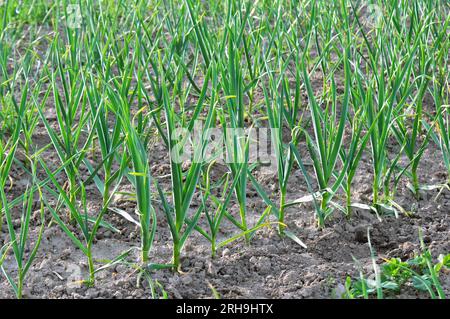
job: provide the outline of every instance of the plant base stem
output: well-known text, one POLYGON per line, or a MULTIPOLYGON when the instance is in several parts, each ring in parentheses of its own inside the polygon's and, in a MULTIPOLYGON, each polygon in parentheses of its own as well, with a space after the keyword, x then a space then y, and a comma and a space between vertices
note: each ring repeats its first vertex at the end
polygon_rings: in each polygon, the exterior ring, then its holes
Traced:
POLYGON ((88 259, 89 274, 89 278, 87 282, 87 285, 90 287, 94 286, 95 282, 95 270, 92 255, 91 251, 87 257, 88 259))
POLYGON ((279 220, 278 231, 279 235, 282 236, 284 235, 284 231, 286 227, 285 227, 284 223, 285 209, 285 202, 286 192, 282 190, 280 194, 280 204, 279 215, 278 222, 279 220))
POLYGON ((174 266, 174 270, 179 272, 181 271, 180 256, 180 250, 179 243, 174 243, 173 250, 173 258, 172 262, 174 266))

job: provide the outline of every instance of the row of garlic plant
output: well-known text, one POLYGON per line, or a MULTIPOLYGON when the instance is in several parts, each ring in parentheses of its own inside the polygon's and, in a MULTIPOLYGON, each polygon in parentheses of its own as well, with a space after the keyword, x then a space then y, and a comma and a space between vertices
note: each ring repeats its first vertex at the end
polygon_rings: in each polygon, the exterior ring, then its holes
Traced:
MULTIPOLYGON (((394 4, 386 1, 376 2, 383 13, 373 26, 366 26, 364 16, 355 4, 344 0, 336 2, 310 1, 240 3, 236 1, 214 2, 208 5, 191 1, 122 2, 117 10, 110 5, 87 0, 76 2, 81 12, 81 24, 74 27, 68 24, 68 0, 51 7, 45 16, 53 26, 53 37, 38 39, 46 45, 46 52, 34 52, 32 43, 27 54, 19 58, 12 71, 7 67, 14 48, 6 43, 22 43, 8 22, 13 20, 14 1, 6 1, 1 39, 2 91, 2 121, 6 126, 2 138, 2 208, 18 270, 17 279, 6 275, 19 298, 22 294, 23 279, 35 256, 39 241, 25 266, 23 248, 27 240, 31 206, 25 205, 19 239, 12 224, 12 210, 19 202, 32 203, 35 193, 51 217, 86 256, 90 274, 87 283, 94 284, 96 269, 92 248, 99 227, 112 227, 103 220, 104 215, 117 210, 112 199, 126 180, 133 186, 141 234, 140 262, 146 266, 180 268, 180 256, 188 237, 196 230, 210 242, 212 255, 220 248, 242 237, 249 243, 258 229, 269 225, 269 213, 274 215, 280 233, 305 246, 285 225, 287 208, 313 199, 318 227, 324 227, 326 219, 337 207, 350 217, 352 206, 363 207, 352 202, 352 183, 364 152, 370 153, 373 169, 373 203, 367 206, 378 214, 398 207, 394 200, 396 186, 402 175, 410 178, 415 195, 420 189, 417 169, 430 140, 438 144, 449 169, 448 56, 448 6, 443 1, 394 4), (249 155, 250 137, 233 135, 223 146, 223 150, 233 161, 225 163, 228 170, 221 179, 219 196, 215 192, 210 173, 215 164, 194 160, 183 166, 178 160, 173 147, 192 142, 176 131, 181 127, 191 134, 198 119, 204 119, 204 130, 218 126, 226 136, 229 129, 243 129, 269 125, 275 152, 279 192, 278 203, 253 174, 258 165, 251 165, 249 155), (165 190, 150 172, 149 141, 157 131, 170 157, 171 188, 165 190), (165 265, 152 264, 151 249, 156 230, 157 209, 162 211, 172 237, 173 259, 165 265), (5 191, 12 165, 24 170, 31 176, 31 184, 25 194, 10 201, 5 191), (310 196, 288 202, 289 179, 296 168, 303 172, 310 196), (249 224, 247 189, 250 183, 267 206, 253 225, 249 224), (88 211, 86 186, 93 182, 104 199, 97 212, 88 211), (39 122, 43 124, 51 143, 39 148, 33 144, 33 135, 39 122), (238 229, 230 238, 221 239, 219 232, 225 218, 238 229), (60 167, 52 168, 43 158, 43 153, 52 149, 57 153, 60 167), (433 98, 436 109, 432 115, 424 106, 424 99, 429 93, 433 98), (200 195, 201 204, 195 211, 191 210, 194 194, 200 195), (388 149, 394 140, 399 148, 391 159, 388 149), (306 143, 307 156, 301 154, 298 147, 302 141, 306 143), (26 155, 24 161, 15 157, 17 147, 26 155), (228 204, 235 199, 239 211, 231 211, 228 204), (312 81, 317 77, 323 78, 318 91, 312 81), (55 111, 56 121, 48 120, 48 109, 55 111), (409 163, 402 167, 398 164, 404 153, 409 163), (346 200, 343 208, 338 201, 341 190, 346 200), (313 174, 305 166, 307 160, 312 162, 313 174), (15 92, 22 92, 20 103, 16 102, 15 92), (207 220, 207 229, 198 222, 203 217, 207 220), (46 179, 38 179, 38 171, 45 173, 46 179), (284 128, 290 131, 287 144, 284 128), (263 92, 263 99, 256 98, 258 92, 263 92), (303 91, 308 101, 303 105, 303 91), (64 207, 67 217, 60 213, 64 207)), ((208 144, 208 136, 202 136, 195 149, 201 158, 208 144)))

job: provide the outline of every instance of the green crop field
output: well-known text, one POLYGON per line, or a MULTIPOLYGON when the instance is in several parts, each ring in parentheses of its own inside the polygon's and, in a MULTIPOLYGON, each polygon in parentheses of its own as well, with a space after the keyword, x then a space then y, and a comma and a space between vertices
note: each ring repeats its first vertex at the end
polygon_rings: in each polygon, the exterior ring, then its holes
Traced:
POLYGON ((433 298, 450 297, 450 60, 450 2, 443 0, 222 0, 0 0, 0 298, 433 298))

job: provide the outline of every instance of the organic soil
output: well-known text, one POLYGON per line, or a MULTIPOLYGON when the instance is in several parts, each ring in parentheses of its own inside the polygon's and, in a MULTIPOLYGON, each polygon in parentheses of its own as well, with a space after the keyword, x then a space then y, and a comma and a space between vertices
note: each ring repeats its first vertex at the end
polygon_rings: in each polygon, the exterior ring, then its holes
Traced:
MULTIPOLYGON (((286 224, 307 246, 306 250, 290 239, 278 237, 276 226, 259 230, 248 246, 241 239, 220 250, 215 258, 211 258, 209 243, 198 233, 194 232, 186 244, 182 261, 182 273, 175 273, 170 270, 158 270, 153 272, 153 279, 159 282, 170 298, 213 298, 212 286, 223 298, 336 298, 342 294, 344 281, 348 275, 355 277, 358 272, 353 257, 362 264, 367 275, 373 273, 366 233, 369 226, 373 246, 381 262, 383 257, 398 257, 405 260, 420 252, 418 229, 423 228, 425 243, 429 246, 434 257, 450 252, 449 224, 450 192, 444 190, 436 200, 437 190, 424 193, 418 201, 406 187, 406 181, 401 181, 395 201, 405 209, 414 211, 413 216, 381 216, 381 221, 372 213, 365 211, 354 211, 350 220, 337 213, 328 220, 323 230, 316 228, 312 204, 288 208, 286 215, 286 224)), ((137 287, 137 271, 128 265, 118 264, 97 272, 95 287, 86 287, 79 281, 87 277, 87 266, 84 255, 76 248, 59 226, 54 223, 46 228, 38 255, 26 278, 25 298, 148 298, 152 295, 146 282, 137 287)), ((121 233, 115 233, 105 229, 100 229, 94 248, 94 256, 98 262, 118 256, 121 252, 139 245, 139 230, 137 226, 111 211, 105 219, 119 229, 121 233)), ((157 201, 153 201, 158 213, 158 230, 152 253, 152 262, 169 263, 171 258, 171 238, 162 212, 157 201)), ((439 151, 431 143, 421 163, 421 181, 428 184, 437 184, 445 178, 439 151)), ((364 155, 358 175, 354 179, 353 201, 369 204, 371 189, 371 168, 368 156, 364 155)), ((165 189, 170 189, 170 177, 165 176, 169 170, 165 148, 157 143, 152 150, 152 173, 165 189)), ((296 199, 307 194, 306 186, 300 170, 295 166, 288 190, 288 200, 296 199)), ((265 208, 264 203, 250 186, 248 192, 248 204, 251 222, 255 222, 265 208)), ((276 201, 277 195, 277 186, 276 174, 258 169, 254 174, 276 201)), ((27 182, 25 175, 17 170, 12 170, 13 186, 7 193, 13 198, 21 194, 25 189, 27 182)), ((100 207, 101 199, 92 185, 87 188, 90 200, 88 207, 94 211, 100 207)), ((428 298, 427 294, 406 288, 399 294, 387 297, 404 298, 428 298)), ((14 294, 3 276, 0 282, 0 298, 13 298, 14 294)), ((119 199, 113 205, 134 214, 135 202, 119 199)), ((444 273, 440 278, 446 294, 450 296, 450 275, 444 273)), ((228 237, 236 231, 230 223, 225 222, 220 233, 228 237)), ((39 215, 34 215, 31 235, 32 242, 37 236, 39 215)), ((37 134, 37 143, 46 145, 44 130, 37 134)), ((56 156, 48 150, 47 162, 57 164, 56 156)), ((4 265, 8 270, 13 266, 11 255, 4 265)), ((0 238, 8 239, 7 230, 4 226, 0 238)), ((137 260, 138 254, 136 249, 128 259, 137 260)), ((200 198, 194 197, 193 207, 200 205, 200 198)), ((233 201, 229 206, 231 212, 238 210, 233 201)), ((46 223, 52 221, 47 215, 46 223)), ((19 223, 18 210, 16 224, 19 223)))

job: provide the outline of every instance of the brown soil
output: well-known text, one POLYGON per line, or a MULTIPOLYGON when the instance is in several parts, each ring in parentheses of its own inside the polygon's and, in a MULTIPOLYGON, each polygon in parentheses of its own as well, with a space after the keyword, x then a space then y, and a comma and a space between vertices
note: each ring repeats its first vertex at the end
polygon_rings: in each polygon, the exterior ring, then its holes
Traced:
MULTIPOLYGON (((209 243, 199 234, 194 232, 187 242, 183 255, 182 273, 175 273, 170 270, 158 270, 153 273, 153 278, 159 282, 171 298, 213 298, 212 286, 224 298, 334 298, 342 291, 345 278, 349 275, 354 277, 357 273, 353 257, 359 260, 369 275, 372 271, 369 246, 365 235, 368 227, 372 227, 371 240, 381 263, 383 257, 409 258, 420 252, 418 229, 423 229, 425 242, 430 248, 433 256, 450 252, 449 224, 450 192, 445 190, 435 201, 437 191, 425 192, 419 201, 407 190, 405 177, 399 184, 396 202, 406 209, 415 211, 414 216, 382 216, 382 222, 374 215, 365 211, 355 211, 350 220, 336 212, 327 222, 326 228, 319 230, 315 224, 313 207, 309 204, 289 208, 286 213, 286 224, 307 246, 307 250, 289 239, 279 237, 275 227, 259 230, 248 247, 243 240, 239 240, 219 251, 215 258, 211 259, 209 243)), ((88 288, 77 282, 87 277, 86 259, 59 227, 54 223, 45 230, 40 249, 25 281, 25 298, 150 298, 150 291, 146 283, 137 288, 137 273, 133 268, 123 264, 118 264, 97 273, 95 286, 88 288)), ((99 266, 104 259, 112 259, 130 248, 139 246, 139 230, 137 226, 112 212, 104 218, 119 229, 120 233, 100 229, 94 248, 94 255, 99 266)), ((420 179, 422 183, 431 185, 441 183, 447 179, 440 152, 431 142, 422 159, 420 169, 420 179)), ((171 237, 158 201, 153 201, 158 215, 158 229, 152 252, 152 263, 169 263, 171 258, 171 237)), ((370 203, 372 172, 369 156, 365 153, 353 184, 353 202, 370 203)), ((169 166, 167 152, 160 142, 151 149, 152 174, 166 190, 170 190, 169 166)), ((287 197, 289 201, 308 194, 303 176, 298 168, 294 166, 287 197)), ((24 192, 29 181, 26 174, 14 166, 11 172, 14 184, 6 191, 10 200, 24 192)), ((248 188, 249 225, 254 223, 266 207, 254 189, 248 188)), ((278 199, 276 175, 257 169, 254 174, 274 200, 278 199)), ((100 207, 101 199, 93 184, 86 188, 89 198, 88 207, 94 212, 100 207)), ((39 125, 34 136, 37 149, 51 143, 43 126, 39 125)), ((0 279, 0 298, 13 298, 14 294, 3 275, 0 279)), ((127 200, 117 200, 113 205, 134 215, 135 203, 127 200)), ((56 167, 60 164, 54 151, 50 148, 42 154, 49 166, 56 167)), ((405 289, 394 298, 429 297, 410 289, 405 289)), ((220 232, 224 238, 236 233, 236 229, 225 220, 220 232)), ((446 294, 450 297, 450 274, 443 274, 440 278, 446 294)), ((37 214, 32 220, 31 241, 36 239, 39 223, 37 214)), ((0 247, 9 238, 5 225, 0 233, 0 247)), ((7 270, 14 269, 13 259, 10 255, 4 265, 7 270)), ((137 261, 139 255, 135 249, 128 260, 137 261)), ((236 204, 233 200, 229 206, 232 213, 238 212, 236 204)), ((201 198, 194 196, 192 207, 198 207, 201 198)), ((19 208, 17 208, 15 225, 20 225, 19 208)), ((50 111, 48 120, 56 120, 50 111)), ((123 185, 124 189, 130 190, 130 185, 123 185)), ((47 212, 46 223, 51 220, 47 212)), ((41 180, 45 177, 40 171, 41 180)), ((306 150, 301 147, 302 155, 306 150)))
MULTIPOLYGON (((437 191, 424 194, 422 200, 416 201, 402 180, 395 200, 407 210, 415 209, 416 213, 412 216, 384 216, 381 223, 374 215, 364 211, 356 211, 350 220, 337 213, 328 220, 326 229, 316 229, 312 204, 289 208, 286 214, 286 220, 289 227, 309 248, 305 249, 289 239, 283 239, 278 236, 275 227, 260 230, 247 247, 241 239, 219 251, 218 257, 211 259, 209 243, 198 233, 194 233, 186 245, 183 256, 182 269, 184 273, 175 273, 169 270, 158 270, 152 274, 172 298, 213 298, 212 285, 223 298, 332 298, 338 296, 347 275, 355 276, 357 271, 353 257, 359 260, 369 275, 372 271, 369 246, 365 235, 367 227, 371 227, 371 239, 380 261, 382 257, 398 257, 406 259, 419 252, 418 228, 423 228, 425 241, 435 257, 450 250, 449 226, 450 192, 444 191, 438 199, 434 200, 437 191)), ((127 265, 119 264, 98 272, 95 287, 89 288, 76 282, 88 276, 85 258, 55 223, 45 230, 43 239, 38 255, 27 277, 25 287, 25 297, 32 298, 150 298, 150 291, 146 285, 137 288, 137 272, 127 265)), ((111 212, 105 219, 119 229, 119 234, 101 228, 94 246, 94 255, 97 260, 112 259, 124 251, 139 244, 139 229, 133 224, 111 212)), ((170 262, 171 256, 170 234, 160 208, 155 200, 158 216, 158 228, 151 261, 161 263, 170 262)), ((431 144, 421 163, 421 181, 428 184, 436 184, 445 179, 439 151, 431 144)), ((353 198, 355 202, 368 203, 371 190, 371 167, 366 155, 355 179, 353 198)), ((164 177, 168 172, 166 150, 158 143, 152 149, 153 174, 166 189, 170 189, 170 178, 164 177)), ((288 199, 295 199, 308 193, 300 169, 295 168, 290 180, 288 199)), ((265 208, 264 203, 250 186, 248 193, 250 223, 255 222, 265 208)), ((277 199, 276 174, 258 171, 254 174, 272 196, 277 199)), ((13 198, 23 192, 27 183, 23 173, 13 169, 12 175, 15 181, 9 195, 13 198)), ((97 210, 101 201, 92 184, 88 189, 91 200, 87 206, 97 210)), ((13 293, 3 276, 0 282, 0 298, 13 297, 13 293)), ((114 205, 133 214, 135 203, 119 199, 114 205)), ((426 293, 419 295, 413 290, 405 289, 395 298, 427 297, 426 293)), ((224 222, 221 235, 228 236, 236 232, 230 223, 224 222)), ((446 294, 450 295, 450 276, 444 274, 441 278, 446 294)), ((36 136, 44 146, 48 141, 42 132, 36 136)), ((57 165, 56 156, 49 151, 47 159, 57 165)), ((6 269, 13 267, 12 257, 5 262, 6 269)), ((8 238, 7 229, 3 226, 2 241, 8 238)), ((36 238, 37 227, 32 227, 31 239, 36 238)), ((137 261, 138 255, 136 250, 128 259, 137 261)), ((194 196, 193 208, 201 202, 194 196)), ((237 211, 233 201, 230 205, 231 211, 237 211)))

